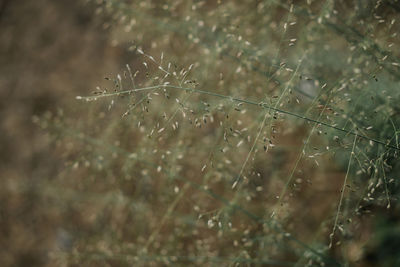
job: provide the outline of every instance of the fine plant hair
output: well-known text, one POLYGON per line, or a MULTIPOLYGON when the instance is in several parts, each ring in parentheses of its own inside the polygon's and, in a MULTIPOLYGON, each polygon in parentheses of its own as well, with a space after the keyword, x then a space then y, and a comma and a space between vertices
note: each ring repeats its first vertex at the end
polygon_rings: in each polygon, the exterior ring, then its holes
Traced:
POLYGON ((105 14, 111 19, 104 24, 112 36, 112 43, 124 51, 127 56, 118 73, 108 75, 91 94, 84 90, 76 99, 84 115, 77 123, 60 115, 36 118, 38 124, 49 131, 60 142, 78 144, 69 150, 69 167, 85 178, 71 188, 72 193, 95 201, 93 219, 97 233, 86 232, 87 238, 77 235, 72 251, 55 254, 55 260, 75 264, 98 264, 105 262, 117 266, 131 265, 212 266, 219 263, 228 266, 360 266, 367 264, 389 266, 400 264, 400 258, 391 244, 398 236, 398 221, 400 185, 399 143, 400 125, 400 69, 397 1, 369 1, 361 2, 308 0, 304 1, 157 1, 85 1, 96 5, 96 13, 105 14))

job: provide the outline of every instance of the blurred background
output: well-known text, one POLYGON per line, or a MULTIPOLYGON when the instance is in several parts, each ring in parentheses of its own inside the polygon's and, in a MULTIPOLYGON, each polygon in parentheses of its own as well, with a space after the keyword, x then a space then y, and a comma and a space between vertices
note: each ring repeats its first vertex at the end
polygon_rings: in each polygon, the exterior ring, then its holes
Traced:
POLYGON ((0 10, 1 37, 0 42, 1 73, 0 77, 1 89, 1 190, 1 262, 1 266, 41 266, 48 263, 47 253, 56 246, 59 238, 64 238, 62 225, 74 217, 62 214, 59 204, 54 203, 54 198, 47 196, 40 184, 56 180, 60 172, 65 166, 63 152, 55 150, 48 135, 33 124, 33 115, 52 114, 64 109, 73 117, 79 118, 79 113, 76 109, 75 97, 78 93, 89 88, 94 88, 97 83, 109 69, 118 69, 119 60, 123 59, 123 50, 110 46, 108 30, 103 30, 101 18, 95 18, 93 7, 74 1, 1 1, 0 10))
POLYGON ((399 1, 393 1, 123 1, 1 0, 0 5, 0 110, 1 114, 0 209, 0 266, 215 266, 395 266, 400 264, 397 248, 400 244, 398 138, 400 125, 399 90, 400 71, 399 48, 399 1), (158 86, 158 88, 126 93, 126 90, 158 86), (195 90, 214 92, 220 96, 206 95, 195 90), (250 100, 253 104, 238 102, 236 98, 250 100), (279 111, 288 111, 308 119, 301 118, 279 111), (324 127, 314 121, 329 125, 324 127))

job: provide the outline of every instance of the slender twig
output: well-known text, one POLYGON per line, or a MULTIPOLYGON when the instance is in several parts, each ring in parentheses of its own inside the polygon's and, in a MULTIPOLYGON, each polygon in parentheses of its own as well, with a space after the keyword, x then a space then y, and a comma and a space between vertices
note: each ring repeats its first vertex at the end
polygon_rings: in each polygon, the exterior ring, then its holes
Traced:
POLYGON ((329 248, 331 248, 332 247, 334 235, 337 227, 339 216, 342 205, 344 194, 346 188, 347 180, 348 178, 351 165, 352 159, 355 153, 354 152, 357 138, 357 134, 354 139, 352 150, 350 154, 350 156, 346 173, 344 180, 343 185, 341 189, 341 193, 338 206, 336 215, 333 228, 331 233, 329 237, 330 239, 329 248))
POLYGON ((155 89, 161 89, 170 88, 193 92, 200 94, 208 95, 225 99, 228 99, 232 101, 247 104, 261 107, 261 108, 273 110, 277 112, 298 118, 330 128, 340 131, 348 135, 351 135, 359 137, 384 146, 396 150, 400 151, 400 148, 395 146, 373 138, 333 125, 298 114, 271 106, 263 102, 256 102, 251 100, 238 98, 217 93, 214 92, 201 90, 192 88, 182 87, 171 85, 158 85, 154 86, 140 88, 110 93, 93 96, 77 96, 76 99, 90 101, 94 101, 100 98, 106 97, 119 96, 134 93, 132 92, 145 91, 155 89))

